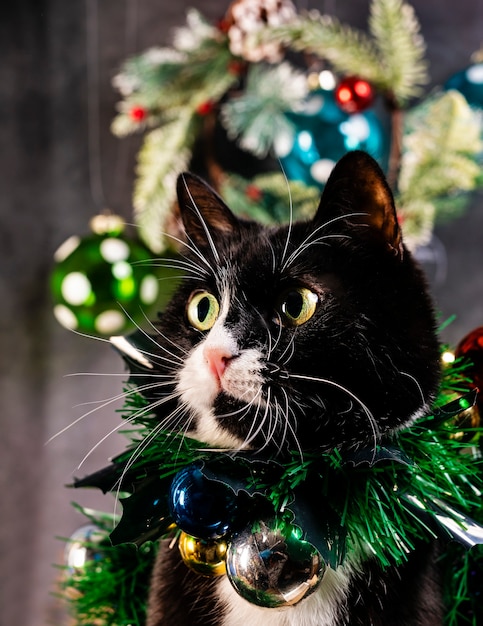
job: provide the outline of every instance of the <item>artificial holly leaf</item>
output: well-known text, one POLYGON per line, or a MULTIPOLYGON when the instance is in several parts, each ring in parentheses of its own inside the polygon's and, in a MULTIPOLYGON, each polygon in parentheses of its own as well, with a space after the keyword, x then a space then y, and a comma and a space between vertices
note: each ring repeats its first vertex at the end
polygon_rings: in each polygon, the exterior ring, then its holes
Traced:
POLYGON ((151 475, 136 485, 134 493, 128 497, 121 499, 123 510, 122 518, 110 536, 113 545, 118 545, 124 543, 133 543, 139 546, 148 541, 157 539, 167 532, 172 522, 169 512, 167 496, 171 482, 171 477, 160 478, 156 475, 151 475))
POLYGON ((137 485, 151 475, 158 474, 158 463, 142 463, 142 455, 140 455, 137 464, 130 463, 130 459, 135 447, 119 455, 113 459, 111 464, 99 470, 80 479, 74 478, 73 488, 92 487, 99 488, 103 493, 114 492, 134 492, 137 485))
POLYGON ((394 462, 408 466, 414 465, 414 463, 401 449, 394 447, 379 446, 376 448, 364 448, 344 457, 345 464, 357 467, 361 465, 366 464, 370 467, 382 462, 394 462))
POLYGON ((76 488, 93 487, 98 488, 105 494, 115 489, 123 472, 123 465, 113 463, 110 465, 99 470, 80 479, 74 477, 74 483, 68 486, 76 488))
POLYGON ((293 500, 288 507, 293 515, 292 523, 303 531, 305 540, 312 544, 320 553, 324 561, 334 569, 341 565, 345 557, 347 546, 346 542, 347 530, 341 523, 341 518, 334 509, 328 499, 321 495, 321 488, 314 484, 306 483, 295 490, 293 500))
POLYGON ((433 412, 432 415, 422 418, 419 423, 431 422, 431 426, 434 427, 447 421, 475 405, 478 392, 477 388, 444 405, 433 412))
POLYGON ((255 454, 239 453, 235 458, 227 454, 221 454, 212 460, 207 460, 201 464, 200 470, 207 479, 224 483, 232 489, 236 496, 243 492, 251 496, 259 495, 266 496, 268 491, 279 482, 283 469, 281 465, 275 461, 259 459, 255 454))

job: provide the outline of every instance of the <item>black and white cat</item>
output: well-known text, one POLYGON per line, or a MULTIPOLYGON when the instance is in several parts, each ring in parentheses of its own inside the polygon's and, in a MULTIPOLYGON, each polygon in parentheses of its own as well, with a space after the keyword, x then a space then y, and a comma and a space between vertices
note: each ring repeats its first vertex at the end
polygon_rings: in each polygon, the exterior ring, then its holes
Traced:
MULTIPOLYGON (((364 152, 349 153, 337 164, 325 188, 319 207, 312 221, 268 227, 236 218, 221 199, 198 178, 188 174, 179 177, 178 190, 180 213, 186 235, 185 278, 159 322, 151 359, 162 382, 146 393, 163 427, 183 432, 209 444, 233 450, 253 449, 282 461, 287 449, 345 452, 374 446, 428 410, 439 382, 439 350, 433 312, 423 276, 402 241, 392 195, 378 164, 364 152)), ((279 610, 257 607, 236 594, 226 577, 207 579, 187 569, 177 551, 163 547, 154 569, 146 626, 418 626, 441 625, 443 620, 432 545, 423 544, 403 567, 382 569, 370 559, 346 562, 336 570, 328 569, 317 591, 297 605, 279 610)))

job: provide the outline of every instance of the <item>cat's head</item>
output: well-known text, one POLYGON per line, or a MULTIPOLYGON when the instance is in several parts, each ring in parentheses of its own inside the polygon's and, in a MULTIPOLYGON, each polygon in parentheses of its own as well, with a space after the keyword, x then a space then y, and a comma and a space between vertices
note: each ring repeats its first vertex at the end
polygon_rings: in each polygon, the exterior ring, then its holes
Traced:
POLYGON ((271 228, 237 218, 214 191, 196 177, 186 174, 177 181, 180 211, 186 235, 185 278, 159 322, 149 358, 153 371, 153 389, 147 393, 163 426, 184 432, 215 446, 264 450, 268 455, 295 449, 327 451, 372 446, 428 409, 435 394, 439 376, 439 352, 432 309, 422 275, 403 243, 390 190, 376 162, 363 152, 347 154, 333 170, 313 220, 271 228))

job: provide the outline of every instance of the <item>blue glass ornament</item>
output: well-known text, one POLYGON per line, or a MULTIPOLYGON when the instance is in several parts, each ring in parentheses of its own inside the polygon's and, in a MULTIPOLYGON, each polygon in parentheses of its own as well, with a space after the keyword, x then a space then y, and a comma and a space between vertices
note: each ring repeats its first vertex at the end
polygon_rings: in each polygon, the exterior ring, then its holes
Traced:
POLYGON ((199 465, 193 464, 180 471, 174 478, 171 485, 169 499, 170 512, 174 522, 185 532, 200 539, 210 539, 222 537, 230 530, 237 516, 237 500, 234 492, 226 483, 208 479, 203 472, 199 465))
POLYGON ((483 108, 483 63, 478 63, 472 65, 457 73, 447 80, 444 87, 447 90, 453 89, 458 91, 465 97, 469 104, 475 107, 483 108))
POLYGON ((386 166, 389 152, 389 134, 373 108, 351 115, 342 111, 336 102, 333 90, 321 90, 313 93, 307 102, 303 112, 286 114, 294 126, 293 134, 278 137, 274 145, 275 152, 280 159, 287 177, 291 180, 297 180, 309 185, 323 187, 335 163, 348 151, 359 149, 366 151, 374 157, 383 168, 386 166))

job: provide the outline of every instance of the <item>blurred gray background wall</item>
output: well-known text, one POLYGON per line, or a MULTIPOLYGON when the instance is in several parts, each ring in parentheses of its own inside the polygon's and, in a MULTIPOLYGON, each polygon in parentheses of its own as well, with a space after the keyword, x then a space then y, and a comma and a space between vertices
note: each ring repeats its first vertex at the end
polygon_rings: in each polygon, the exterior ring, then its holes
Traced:
MULTIPOLYGON (((107 503, 95 494, 74 494, 63 487, 73 476, 99 468, 125 445, 119 435, 110 436, 91 456, 80 471, 75 470, 86 453, 119 422, 112 404, 100 409, 46 446, 45 441, 94 406, 80 404, 108 399, 120 392, 122 377, 67 376, 81 372, 122 374, 122 364, 107 344, 78 336, 61 328, 52 316, 48 280, 54 251, 69 235, 86 233, 88 220, 101 208, 95 181, 102 180, 106 205, 131 220, 130 201, 137 139, 117 140, 109 131, 116 99, 110 80, 125 57, 153 45, 168 43, 172 27, 183 24, 186 8, 194 5, 210 18, 219 18, 227 8, 226 0, 176 0, 22 0, 3 4, 0 13, 0 521, 0 626, 35 626, 67 624, 65 613, 52 593, 58 572, 51 565, 62 562, 63 544, 54 537, 70 535, 83 521, 69 504, 74 499, 88 506, 106 507, 107 503), (94 110, 99 112, 98 150, 89 152, 88 136, 94 110), (98 29, 99 49, 91 48, 98 29)), ((436 229, 441 254, 437 278, 429 264, 435 298, 443 318, 456 313, 457 318, 444 335, 452 343, 483 322, 483 196, 477 193, 467 214, 436 229)), ((427 44, 433 87, 468 64, 470 55, 483 43, 483 0, 413 0, 427 44)), ((368 0, 334 0, 309 4, 363 29, 367 19, 368 0)), ((299 9, 309 5, 299 1, 299 9)))

